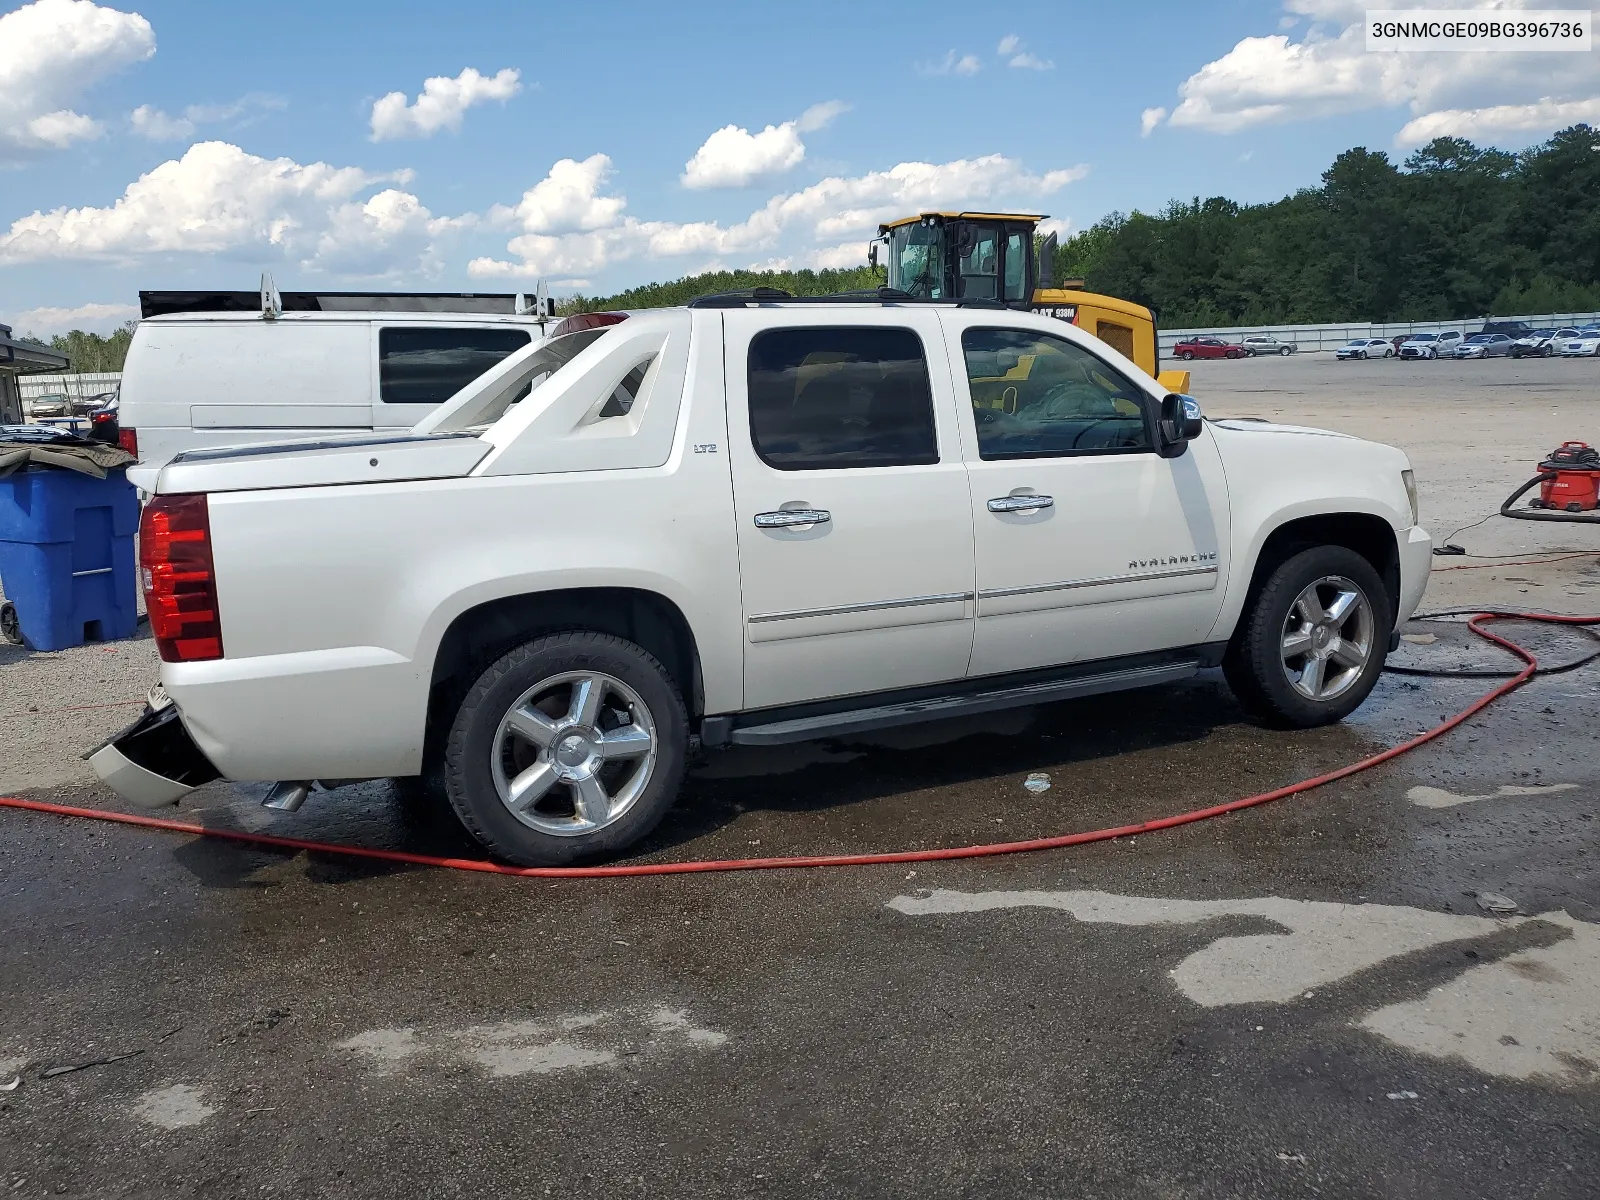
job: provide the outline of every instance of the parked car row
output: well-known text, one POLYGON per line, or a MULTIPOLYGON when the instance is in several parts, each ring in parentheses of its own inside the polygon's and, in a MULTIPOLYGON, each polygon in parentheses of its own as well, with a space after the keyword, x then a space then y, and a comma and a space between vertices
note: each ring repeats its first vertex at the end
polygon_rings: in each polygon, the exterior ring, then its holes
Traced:
MULTIPOLYGON (((1399 358, 1404 360, 1454 358, 1585 356, 1600 357, 1600 325, 1534 330, 1522 321, 1487 321, 1476 334, 1453 331, 1404 334, 1388 338, 1370 337, 1354 339, 1335 351, 1338 360, 1399 358)), ((1297 347, 1272 335, 1251 335, 1234 344, 1210 335, 1186 338, 1174 344, 1172 354, 1181 360, 1224 358, 1233 359, 1271 354, 1286 356, 1297 351, 1297 347)))

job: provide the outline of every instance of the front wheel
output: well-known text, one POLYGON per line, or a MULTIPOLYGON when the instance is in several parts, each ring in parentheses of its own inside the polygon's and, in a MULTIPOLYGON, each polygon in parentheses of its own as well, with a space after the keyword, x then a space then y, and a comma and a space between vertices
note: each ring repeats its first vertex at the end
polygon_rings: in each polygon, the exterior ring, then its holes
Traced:
POLYGON ((1283 728, 1308 728, 1340 721, 1367 699, 1381 672, 1392 627, 1390 600, 1378 574, 1367 560, 1346 547, 1327 545, 1301 551, 1275 568, 1243 617, 1222 665, 1228 682, 1246 709, 1264 722, 1283 728))
POLYGON ((468 830, 495 855, 526 866, 563 865, 617 855, 651 832, 674 802, 686 769, 689 721, 681 694, 661 663, 640 647, 619 637, 587 631, 569 631, 536 638, 504 655, 484 671, 463 700, 447 739, 444 780, 450 803, 468 830))

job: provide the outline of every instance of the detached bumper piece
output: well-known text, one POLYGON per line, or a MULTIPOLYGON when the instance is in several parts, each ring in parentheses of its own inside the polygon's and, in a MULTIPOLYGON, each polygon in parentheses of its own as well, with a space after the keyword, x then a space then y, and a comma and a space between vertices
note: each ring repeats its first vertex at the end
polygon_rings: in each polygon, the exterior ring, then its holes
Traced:
POLYGON ((222 776, 217 769, 193 741, 182 724, 176 705, 170 704, 160 709, 148 709, 136 722, 84 756, 98 777, 121 797, 140 808, 154 809, 175 803, 185 794, 222 776))

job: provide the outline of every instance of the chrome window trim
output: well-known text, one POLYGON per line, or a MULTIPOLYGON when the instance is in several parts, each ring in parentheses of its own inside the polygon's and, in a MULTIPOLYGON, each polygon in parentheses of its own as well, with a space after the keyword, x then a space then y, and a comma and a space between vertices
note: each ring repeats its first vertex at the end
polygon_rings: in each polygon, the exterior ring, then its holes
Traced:
POLYGON ((755 615, 748 618, 748 623, 753 624, 813 617, 825 617, 946 603, 962 603, 974 599, 971 591, 940 594, 882 601, 858 603, 805 610, 797 610, 755 615))
POLYGON ((1200 567, 1089 578, 1045 584, 981 590, 977 595, 980 600, 1125 583, 1169 579, 1201 575, 1216 575, 1220 569, 1215 566, 1200 567))

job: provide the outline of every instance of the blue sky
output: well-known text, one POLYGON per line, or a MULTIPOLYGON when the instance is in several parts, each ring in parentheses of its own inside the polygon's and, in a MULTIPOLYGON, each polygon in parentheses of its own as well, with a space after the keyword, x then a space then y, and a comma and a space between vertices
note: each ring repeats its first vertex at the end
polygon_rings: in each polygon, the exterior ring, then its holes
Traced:
POLYGON ((104 329, 131 315, 138 288, 252 287, 267 268, 281 287, 518 291, 545 277, 560 291, 604 292, 718 266, 858 263, 877 220, 921 207, 968 204, 1045 212, 1075 230, 1116 209, 1157 208, 1171 198, 1216 195, 1260 202, 1312 184, 1338 151, 1361 144, 1397 154, 1441 131, 1519 148, 1579 119, 1600 122, 1600 57, 1587 54, 1368 54, 1359 7, 1340 0, 1163 4, 1010 3, 999 16, 971 4, 722 3, 565 5, 276 2, 266 5, 48 0, 9 8, 0 0, 0 321, 45 334, 73 325, 104 329))

